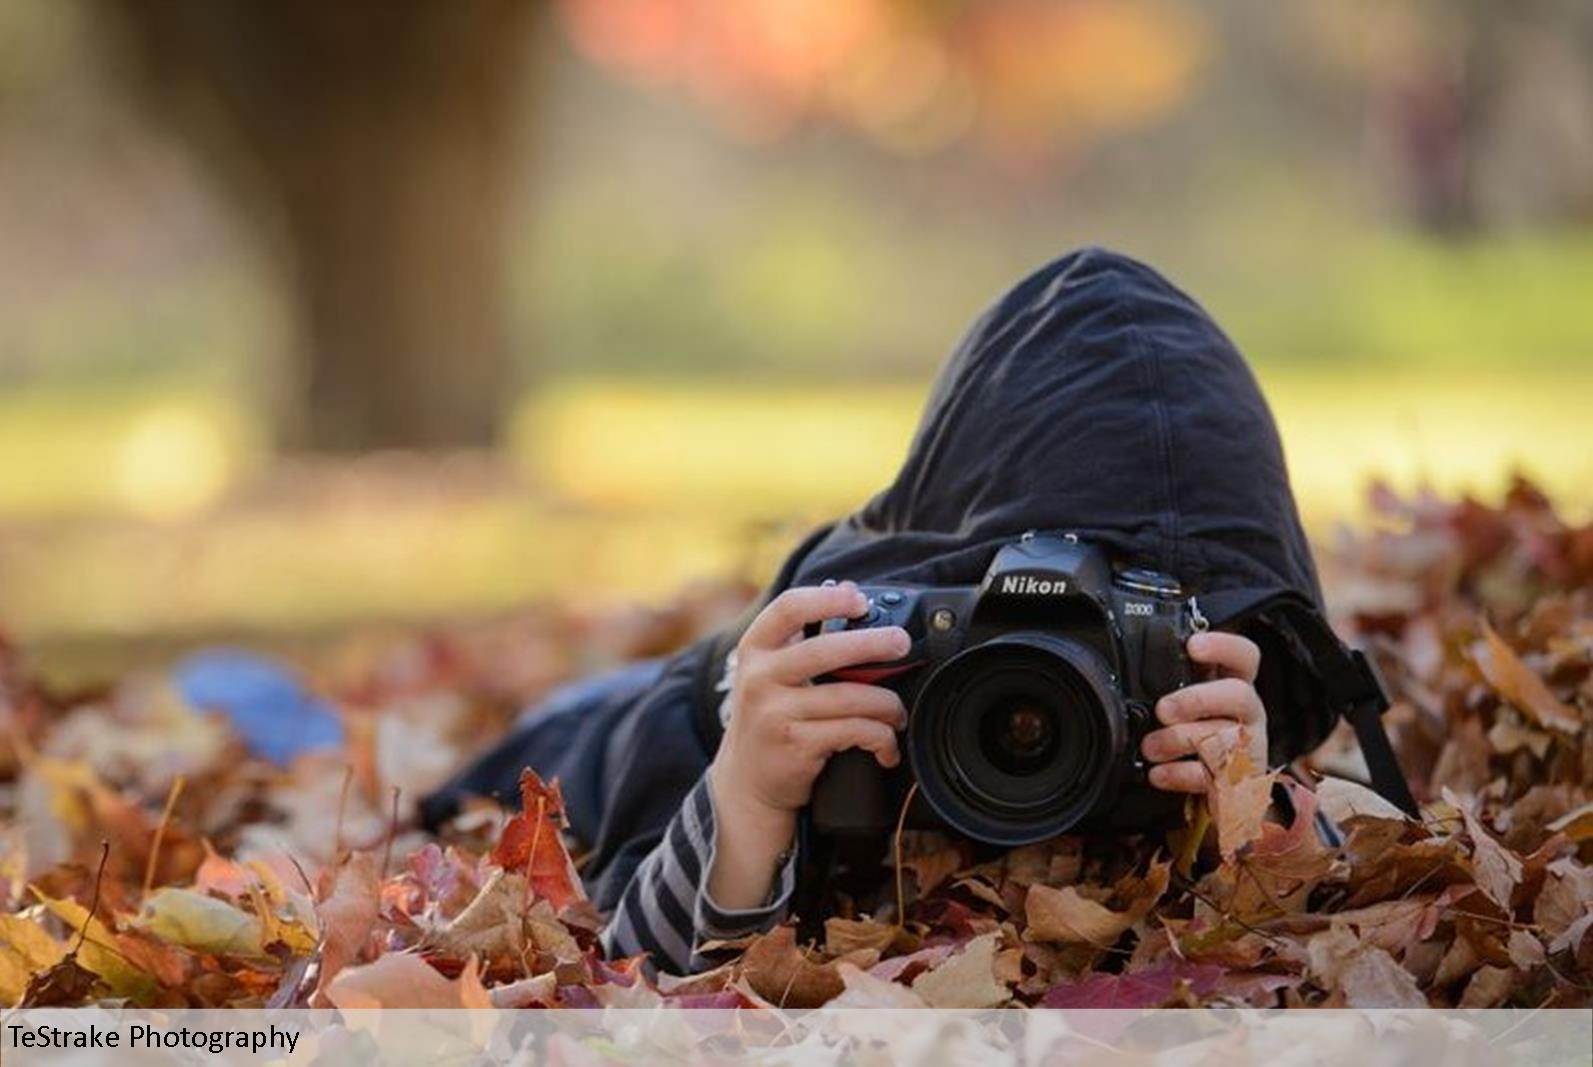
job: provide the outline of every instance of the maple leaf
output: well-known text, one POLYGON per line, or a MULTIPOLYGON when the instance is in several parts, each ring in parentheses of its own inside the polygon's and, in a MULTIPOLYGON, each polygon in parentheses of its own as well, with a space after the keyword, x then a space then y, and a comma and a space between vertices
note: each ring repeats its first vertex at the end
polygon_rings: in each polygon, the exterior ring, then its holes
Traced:
POLYGON ((490 855, 491 861, 506 869, 524 872, 531 891, 560 910, 568 904, 585 899, 585 893, 563 840, 564 816, 563 800, 557 782, 546 784, 531 769, 524 769, 519 780, 523 811, 509 820, 490 855))

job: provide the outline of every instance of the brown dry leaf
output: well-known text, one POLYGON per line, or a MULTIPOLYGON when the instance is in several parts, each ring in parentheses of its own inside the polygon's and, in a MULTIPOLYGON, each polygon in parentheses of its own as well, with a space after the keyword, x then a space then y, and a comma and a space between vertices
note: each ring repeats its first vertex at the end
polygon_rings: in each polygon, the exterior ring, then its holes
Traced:
POLYGON ((1389 1008, 1425 1008, 1429 1004, 1412 976, 1386 950, 1361 943, 1344 925, 1335 924, 1330 931, 1314 936, 1307 944, 1310 972, 1324 988, 1341 995, 1345 1006, 1358 1009, 1389 1008))
POLYGON ((862 949, 875 951, 883 955, 904 932, 899 927, 867 918, 855 920, 833 917, 825 920, 825 951, 829 956, 838 957, 862 949))
POLYGON ((1472 812, 1461 805, 1446 788, 1444 797, 1461 810, 1465 825, 1473 846, 1472 859, 1477 885, 1508 915, 1513 914, 1512 901, 1515 889, 1522 879, 1522 863, 1519 857, 1513 854, 1489 834, 1472 812))
POLYGON ((324 990, 343 968, 361 959, 380 916, 380 887, 378 881, 378 860, 372 852, 353 853, 336 874, 331 894, 315 908, 321 944, 321 967, 318 990, 324 990))
POLYGON ((1202 757, 1212 769, 1212 786, 1208 798, 1213 823, 1216 827, 1219 849, 1224 859, 1231 859, 1243 848, 1259 836, 1270 805, 1276 775, 1261 773, 1246 750, 1237 748, 1217 748, 1217 739, 1210 739, 1213 751, 1220 751, 1223 755, 1209 759, 1202 752, 1202 757))
POLYGON ((452 920, 431 934, 427 940, 453 958, 477 956, 489 961, 508 955, 518 955, 525 947, 525 923, 530 889, 523 874, 495 868, 474 899, 452 920))
POLYGON ((1409 946, 1432 936, 1441 916, 1434 896, 1428 895, 1385 901, 1362 908, 1337 913, 1330 917, 1333 922, 1345 924, 1355 929, 1365 943, 1393 952, 1402 951, 1409 946))
POLYGON ((1000 934, 993 932, 972 939, 958 952, 913 980, 910 988, 931 1007, 975 1009, 996 1007, 1011 998, 1011 989, 995 978, 995 956, 1000 934))
POLYGON ((1509 967, 1485 966, 1475 972, 1467 984, 1458 1005, 1461 1009, 1477 1009, 1498 1007, 1510 994, 1517 984, 1517 975, 1509 967))
POLYGON ((1545 683, 1495 631, 1484 619, 1481 624, 1483 640, 1472 647, 1472 655, 1484 677, 1500 696, 1541 726, 1573 736, 1582 731, 1583 723, 1580 713, 1554 695, 1545 683))
POLYGON ((795 928, 787 925, 778 927, 755 940, 747 949, 740 963, 741 976, 759 996, 778 1006, 798 1008, 818 1007, 839 994, 845 987, 837 970, 837 964, 844 961, 866 970, 878 961, 878 953, 871 950, 861 950, 838 960, 820 963, 809 959, 797 944, 795 928))
POLYGON ((1321 811, 1336 824, 1343 825, 1356 818, 1369 818, 1391 820, 1402 824, 1409 821, 1399 808, 1368 787, 1346 779, 1335 777, 1325 777, 1315 785, 1315 792, 1321 811))
POLYGON ((1566 858, 1548 864, 1542 886, 1533 902, 1533 921, 1553 938, 1562 934, 1587 911, 1589 902, 1593 902, 1593 869, 1566 858))
POLYGON ((1147 914, 1164 893, 1170 878, 1170 863, 1162 862, 1153 865, 1145 878, 1138 881, 1127 895, 1131 901, 1125 910, 1115 911, 1082 895, 1076 887, 1068 886, 1060 889, 1038 884, 1030 886, 1025 902, 1026 939, 1045 942, 1082 943, 1101 948, 1109 947, 1126 931, 1147 914))
POLYGON ((921 896, 929 893, 963 868, 965 861, 964 853, 958 846, 948 846, 929 853, 902 859, 902 869, 912 875, 921 896))

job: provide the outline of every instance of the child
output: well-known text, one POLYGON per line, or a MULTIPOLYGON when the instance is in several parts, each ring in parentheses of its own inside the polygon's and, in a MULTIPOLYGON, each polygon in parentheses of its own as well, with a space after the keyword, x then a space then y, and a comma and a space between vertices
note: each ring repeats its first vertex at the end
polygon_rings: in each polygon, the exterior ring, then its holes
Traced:
POLYGON ((663 664, 643 665, 568 694, 426 805, 434 824, 467 792, 512 797, 514 776, 526 765, 563 781, 573 834, 592 849, 585 873, 597 906, 614 912, 605 939, 611 954, 649 953, 662 969, 683 972, 703 965, 700 944, 764 930, 787 916, 795 880, 797 819, 830 755, 860 747, 888 768, 902 759, 898 738, 908 712, 890 688, 842 682, 811 685, 811 679, 846 666, 896 658, 906 649, 906 632, 886 627, 802 638, 805 624, 859 613, 865 605, 854 581, 967 586, 978 581, 996 550, 1029 530, 1074 532, 1121 563, 1171 573, 1196 592, 1214 630, 1191 638, 1186 651, 1210 678, 1163 698, 1142 748, 1154 787, 1181 793, 1204 792, 1209 778, 1196 748, 1245 748, 1258 766, 1280 764, 1313 748, 1360 697, 1347 691, 1342 650, 1320 619, 1320 594, 1269 410, 1242 358, 1195 303, 1148 267, 1094 247, 1063 257, 1018 284, 978 320, 942 371, 896 481, 856 513, 814 534, 789 558, 751 622, 705 640, 663 664))

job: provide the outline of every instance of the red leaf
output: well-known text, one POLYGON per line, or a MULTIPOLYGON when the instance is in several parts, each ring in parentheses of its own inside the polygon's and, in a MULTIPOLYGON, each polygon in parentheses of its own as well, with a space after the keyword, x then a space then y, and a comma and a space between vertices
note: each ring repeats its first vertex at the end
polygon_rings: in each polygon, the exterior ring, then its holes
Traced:
POLYGON ((1108 1008, 1154 1008, 1164 1004, 1176 995, 1180 983, 1187 983, 1190 992, 1199 998, 1214 992, 1227 970, 1220 966, 1169 960, 1157 966, 1130 974, 1091 974, 1076 981, 1059 984, 1046 993, 1041 1002, 1042 1007, 1091 1009, 1108 1008))
POLYGON ((491 860, 507 870, 524 871, 534 895, 547 900, 557 909, 586 897, 562 836, 564 823, 562 798, 557 782, 546 784, 529 768, 520 775, 523 813, 510 819, 490 855, 491 860))

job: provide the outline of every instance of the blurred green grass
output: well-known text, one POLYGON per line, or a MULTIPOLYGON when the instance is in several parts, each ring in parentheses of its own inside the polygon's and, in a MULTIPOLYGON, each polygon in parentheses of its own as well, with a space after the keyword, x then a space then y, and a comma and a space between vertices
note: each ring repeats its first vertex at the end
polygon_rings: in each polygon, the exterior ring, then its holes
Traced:
MULTIPOLYGON (((85 366, 0 393, 0 623, 35 648, 204 639, 218 634, 293 635, 364 623, 481 616, 545 595, 619 600, 664 597, 693 577, 739 569, 757 577, 806 525, 851 509, 889 478, 906 446, 933 367, 969 314, 969 294, 998 291, 1021 250, 939 266, 928 256, 911 284, 870 264, 818 256, 832 226, 808 230, 794 273, 782 278, 784 227, 770 239, 765 274, 741 278, 736 299, 653 288, 648 279, 670 263, 632 257, 624 285, 589 288, 581 299, 555 285, 540 297, 569 318, 546 322, 553 369, 536 392, 521 398, 501 453, 385 465, 383 460, 283 466, 270 454, 256 399, 218 370, 89 375, 85 366), (833 279, 839 263, 858 273, 856 298, 897 318, 867 329, 803 296, 809 275, 833 279), (606 320, 624 324, 624 336, 597 338, 574 327, 606 320), (733 374, 710 375, 761 338, 764 347, 733 374), (698 319, 718 316, 720 330, 687 352, 698 319), (860 351, 877 333, 899 346, 871 360, 860 351), (663 293, 672 325, 649 335, 663 293), (785 302, 760 301, 754 291, 783 286, 785 302)), ((1593 510, 1593 315, 1593 234, 1562 234, 1458 244, 1406 238, 1360 238, 1321 256, 1251 235, 1211 250, 1192 279, 1175 261, 1166 268, 1208 304, 1254 361, 1279 418, 1304 515, 1317 535, 1359 516, 1368 479, 1490 495, 1518 468, 1538 480, 1574 515, 1593 510)), ((183 316, 165 308, 162 329, 177 330, 183 316)), ((139 343, 160 347, 142 320, 139 343)), ((567 277, 590 273, 576 255, 567 277)))
MULTIPOLYGON (((523 402, 505 455, 417 461, 394 472, 379 459, 272 474, 244 412, 218 395, 103 394, 77 412, 62 398, 0 398, 0 620, 32 644, 224 633, 296 633, 370 621, 466 617, 504 610, 542 595, 613 601, 666 596, 691 578, 730 571, 760 574, 805 525, 852 508, 888 479, 905 448, 923 395, 923 386, 860 388, 630 384, 578 379, 555 382, 523 402)), ((1377 474, 1404 488, 1426 482, 1446 492, 1496 493, 1512 469, 1524 469, 1576 513, 1593 506, 1593 429, 1585 415, 1593 374, 1435 375, 1419 370, 1364 378, 1273 366, 1261 375, 1278 414, 1306 522, 1318 534, 1359 514, 1366 481, 1377 474)))

